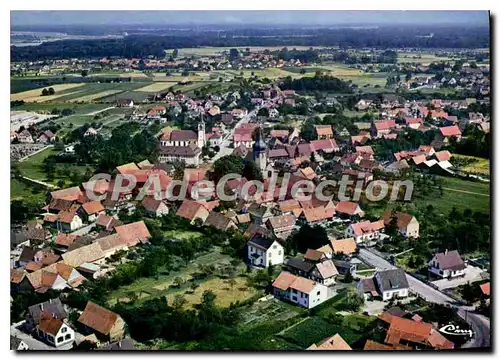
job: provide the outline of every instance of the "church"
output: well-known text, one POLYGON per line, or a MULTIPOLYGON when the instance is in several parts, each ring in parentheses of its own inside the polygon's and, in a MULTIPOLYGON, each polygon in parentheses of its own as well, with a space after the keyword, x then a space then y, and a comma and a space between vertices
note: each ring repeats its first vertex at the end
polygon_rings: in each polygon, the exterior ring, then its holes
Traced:
POLYGON ((173 130, 163 133, 160 139, 160 146, 158 159, 160 163, 165 163, 179 161, 185 162, 186 165, 199 166, 201 162, 201 158, 202 148, 205 144, 205 124, 202 120, 198 125, 198 131, 197 133, 191 130, 173 130))

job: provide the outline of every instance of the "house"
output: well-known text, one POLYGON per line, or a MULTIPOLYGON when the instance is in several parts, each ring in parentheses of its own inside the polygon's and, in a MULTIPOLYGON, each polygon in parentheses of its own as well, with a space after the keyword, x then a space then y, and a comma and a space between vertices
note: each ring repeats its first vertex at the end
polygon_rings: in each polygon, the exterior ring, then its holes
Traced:
POLYGON ((341 201, 336 205, 335 210, 336 214, 340 215, 340 217, 348 217, 350 218, 356 216, 362 217, 366 214, 362 211, 358 203, 349 201, 341 201))
POLYGON ((274 215, 270 207, 266 206, 262 204, 253 203, 248 207, 247 211, 251 216, 251 217, 256 224, 261 225, 265 224, 269 218, 270 218, 274 215))
POLYGON ((247 243, 247 258, 250 264, 254 266, 267 268, 270 265, 282 264, 284 260, 284 248, 279 242, 264 235, 260 234, 255 234, 247 243))
POLYGON ((96 221, 95 225, 98 230, 108 231, 112 231, 116 226, 121 224, 121 222, 117 220, 113 217, 105 214, 106 213, 101 213, 98 217, 96 221))
POLYGON ((395 120, 383 120, 379 121, 373 121, 371 125, 371 130, 370 128, 372 138, 380 138, 384 136, 384 135, 388 135, 391 131, 393 129, 397 127, 395 120))
POLYGON ((10 350, 16 351, 29 350, 29 346, 22 340, 15 336, 10 335, 10 350))
POLYGON ((55 140, 55 134, 53 134, 50 130, 46 130, 40 134, 38 138, 38 142, 45 143, 49 143, 55 140))
POLYGON ((123 339, 126 325, 123 319, 117 314, 94 303, 89 300, 84 310, 78 319, 78 322, 84 325, 89 330, 94 332, 98 337, 106 339, 108 341, 114 342, 123 339))
POLYGON ((449 278, 461 276, 465 275, 465 270, 466 266, 457 250, 447 251, 435 254, 431 261, 429 262, 428 267, 429 272, 443 278, 449 278))
POLYGON ((448 340, 438 331, 432 328, 431 324, 421 321, 417 321, 400 317, 384 312, 378 317, 388 325, 386 336, 384 342, 400 351, 403 347, 407 347, 409 349, 422 349, 449 350, 454 348, 454 344, 448 340))
POLYGON ((71 211, 65 211, 60 212, 57 222, 57 226, 60 231, 65 232, 72 232, 77 229, 83 226, 83 222, 81 217, 76 214, 78 213, 71 211))
POLYGON ((344 238, 346 239, 333 240, 330 242, 333 254, 343 254, 349 256, 349 255, 353 255, 357 250, 357 244, 355 239, 353 238, 344 238))
POLYGON ((47 301, 30 306, 28 308, 26 320, 26 325, 29 330, 35 330, 40 321, 41 316, 43 312, 51 314, 53 318, 63 321, 68 318, 68 313, 65 306, 61 302, 60 298, 54 298, 47 301))
POLYGON ((57 347, 65 345, 72 343, 75 339, 75 332, 70 326, 59 319, 56 318, 50 313, 43 311, 40 316, 40 320, 36 328, 36 333, 39 338, 51 345, 57 347))
POLYGON ((337 333, 337 334, 326 339, 321 342, 320 345, 313 344, 306 349, 307 350, 327 350, 325 351, 334 350, 352 350, 352 349, 346 341, 337 333))
POLYGON ((366 279, 361 279, 357 284, 357 291, 364 296, 365 300, 365 301, 374 298, 378 296, 378 292, 373 278, 364 278, 366 279))
POLYGON ((141 204, 144 209, 145 209, 146 213, 147 214, 151 215, 154 217, 156 217, 168 214, 169 210, 168 207, 165 202, 161 200, 157 200, 152 196, 147 196, 142 200, 141 204))
POLYGON ((398 268, 396 269, 381 271, 377 272, 374 277, 377 286, 378 292, 384 301, 390 300, 394 298, 398 298, 407 297, 409 294, 409 285, 405 273, 402 269, 398 268))
POLYGON ((274 296, 281 299, 286 300, 308 309, 312 308, 322 303, 328 299, 328 288, 321 284, 305 278, 294 275, 286 271, 282 271, 272 284, 274 296))
POLYGON ((68 247, 76 240, 78 236, 70 234, 66 234, 61 232, 57 235, 55 243, 58 247, 59 249, 63 249, 63 251, 67 250, 68 247))
POLYGON ((116 226, 115 229, 116 232, 125 243, 129 246, 134 246, 140 243, 147 243, 151 237, 151 235, 145 223, 141 220, 136 222, 123 225, 116 226))
POLYGON ((204 226, 210 226, 215 228, 216 229, 226 231, 230 229, 237 229, 237 225, 236 224, 231 218, 227 217, 220 213, 219 212, 211 211, 205 221, 204 226))
POLYGON ((333 130, 331 125, 314 125, 317 137, 317 140, 328 139, 333 138, 334 134, 333 135, 333 130))
POLYGON ((24 129, 24 130, 17 134, 17 138, 20 143, 34 143, 34 140, 31 134, 28 130, 24 129))
POLYGON ((91 136, 96 136, 98 133, 99 132, 95 129, 91 127, 89 127, 83 135, 84 137, 91 136))
POLYGON ((103 205, 102 205, 100 201, 90 201, 92 202, 87 202, 81 205, 81 206, 78 212, 87 223, 95 222, 100 214, 104 213, 105 210, 103 205))
POLYGON ((272 231, 276 237, 286 239, 290 234, 295 227, 296 221, 295 215, 291 214, 283 215, 270 217, 266 222, 267 227, 272 231))
POLYGON ((132 99, 118 99, 117 102, 117 107, 130 107, 130 108, 134 106, 134 103, 132 99))
POLYGON ((302 259, 296 258, 289 259, 286 263, 286 268, 292 273, 309 279, 319 283, 325 286, 329 286, 335 284, 335 279, 339 273, 333 261, 327 258, 326 255, 316 250, 310 250, 302 259))
POLYGON ((98 243, 95 242, 88 245, 85 245, 69 251, 61 255, 64 263, 73 267, 77 267, 84 263, 92 263, 102 259, 106 256, 105 255, 98 243))
POLYGON ((76 187, 72 187, 55 191, 51 192, 50 194, 50 198, 53 199, 59 199, 73 201, 77 201, 79 197, 80 197, 84 194, 83 193, 78 186, 74 186, 76 187))
POLYGON ((451 138, 455 138, 458 142, 461 138, 462 134, 458 126, 454 125, 453 126, 441 127, 439 129, 439 133, 438 133, 436 138, 444 143, 448 143, 451 138))
POLYGON ((490 282, 486 282, 488 283, 481 284, 480 287, 481 291, 484 296, 489 297, 490 295, 490 282))
POLYGON ((385 226, 383 221, 379 220, 374 222, 366 221, 355 223, 351 223, 346 230, 345 235, 348 237, 354 237, 358 243, 371 240, 378 239, 385 226))
POLYGON ((209 212, 205 206, 200 202, 185 199, 175 214, 186 219, 192 224, 199 218, 203 224, 209 215, 209 212))
POLYGON ((393 212, 390 210, 386 210, 383 215, 381 220, 383 220, 385 227, 391 226, 392 222, 395 221, 395 225, 398 231, 402 236, 410 238, 419 238, 419 223, 417 219, 412 215, 407 213, 399 212, 393 212))

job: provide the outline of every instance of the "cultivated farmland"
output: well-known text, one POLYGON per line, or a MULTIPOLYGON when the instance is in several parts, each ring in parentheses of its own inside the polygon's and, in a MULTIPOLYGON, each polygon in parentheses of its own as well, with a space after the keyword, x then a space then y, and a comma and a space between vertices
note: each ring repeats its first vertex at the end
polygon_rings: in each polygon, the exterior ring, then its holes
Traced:
POLYGON ((59 84, 47 87, 43 87, 18 93, 11 94, 11 101, 22 100, 26 102, 43 101, 50 101, 45 99, 50 97, 55 98, 59 97, 58 92, 66 90, 80 87, 86 84, 83 83, 75 83, 71 84, 59 84), (41 96, 43 89, 51 87, 54 89, 55 93, 54 95, 45 96, 41 96))

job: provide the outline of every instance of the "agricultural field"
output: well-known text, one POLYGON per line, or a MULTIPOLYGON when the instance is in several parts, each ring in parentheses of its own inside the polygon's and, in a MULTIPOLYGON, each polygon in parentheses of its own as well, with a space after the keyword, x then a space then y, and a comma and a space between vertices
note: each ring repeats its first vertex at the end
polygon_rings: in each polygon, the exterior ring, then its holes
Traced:
POLYGON ((398 53, 398 63, 420 63, 425 65, 433 62, 444 61, 453 60, 448 57, 439 57, 434 54, 430 53, 398 53))
POLYGON ((11 101, 22 100, 26 102, 38 102, 36 101, 44 102, 52 100, 61 96, 57 93, 67 90, 76 88, 81 87, 86 84, 82 83, 71 83, 67 84, 59 84, 35 89, 21 92, 13 94, 11 94, 11 101), (43 89, 51 87, 55 90, 55 95, 41 96, 43 89))
MULTIPOLYGON (((232 47, 200 47, 198 48, 182 48, 178 49, 179 53, 179 57, 200 56, 213 56, 222 54, 224 51, 229 52, 232 47)), ((245 46, 240 46, 236 48, 242 51, 246 51, 247 48, 249 48, 251 52, 263 51, 264 50, 275 51, 283 49, 284 46, 245 46)), ((288 49, 307 50, 311 47, 308 46, 295 46, 291 45, 286 47, 290 48, 288 49)), ((172 54, 173 48, 165 51, 168 55, 172 54)), ((315 48, 325 48, 323 47, 312 47, 315 48)))
POLYGON ((12 110, 21 110, 30 112, 34 112, 42 114, 50 113, 54 109, 71 109, 75 115, 89 115, 97 111, 99 111, 109 107, 109 104, 81 104, 55 103, 46 104, 36 103, 26 103, 23 105, 12 108, 12 110))
POLYGON ((171 87, 177 84, 177 82, 173 81, 169 82, 156 82, 137 89, 134 91, 141 92, 152 93, 165 91, 171 87))

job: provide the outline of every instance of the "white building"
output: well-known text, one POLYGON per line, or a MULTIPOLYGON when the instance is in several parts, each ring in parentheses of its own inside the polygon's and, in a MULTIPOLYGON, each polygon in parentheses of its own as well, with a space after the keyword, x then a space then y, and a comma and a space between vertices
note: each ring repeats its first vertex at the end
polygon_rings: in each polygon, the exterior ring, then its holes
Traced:
POLYGON ((384 228, 384 224, 383 220, 373 222, 365 221, 357 223, 353 223, 348 226, 345 233, 346 237, 351 237, 355 238, 357 243, 378 239, 380 235, 384 228))
POLYGON ((394 298, 401 298, 409 296, 409 285, 404 270, 397 268, 399 269, 395 269, 377 272, 374 277, 380 295, 385 302, 394 298))
POLYGON ((450 251, 446 250, 445 252, 435 254, 433 258, 428 265, 428 270, 432 273, 440 277, 444 278, 448 278, 461 276, 465 274, 465 270, 466 266, 457 250, 450 251))
POLYGON ((328 299, 328 288, 325 286, 312 280, 294 275, 286 271, 282 271, 278 277, 274 280, 273 284, 274 293, 275 297, 286 300, 308 309, 312 308, 322 303, 328 299))
POLYGON ((284 260, 284 249, 282 245, 275 240, 271 239, 261 236, 257 235, 247 242, 247 258, 250 264, 254 266, 262 267, 266 268, 270 265, 282 264, 284 260))
POLYGON ((57 347, 71 343, 75 340, 75 334, 74 330, 65 323, 63 321, 53 318, 51 314, 46 313, 42 313, 42 318, 39 323, 37 327, 36 332, 39 338, 43 340, 49 344, 57 347))

